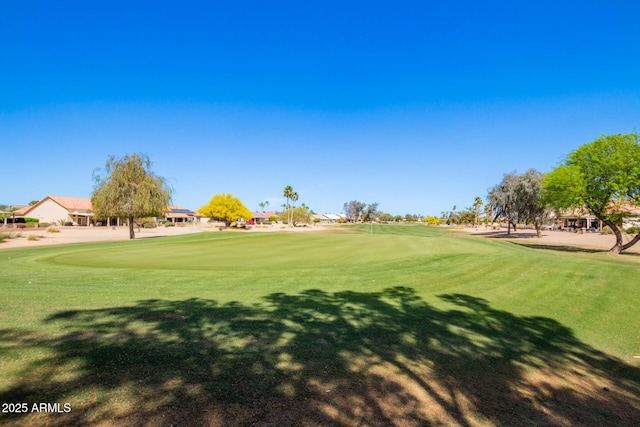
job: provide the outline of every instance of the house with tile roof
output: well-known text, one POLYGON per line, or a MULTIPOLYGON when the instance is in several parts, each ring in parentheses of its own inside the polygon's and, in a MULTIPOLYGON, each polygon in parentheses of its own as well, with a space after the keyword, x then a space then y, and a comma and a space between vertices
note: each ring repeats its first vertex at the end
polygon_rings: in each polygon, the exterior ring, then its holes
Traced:
POLYGON ((37 218, 39 222, 50 223, 71 223, 75 225, 88 226, 91 224, 93 216, 91 202, 90 198, 83 198, 60 196, 54 196, 48 195, 37 203, 31 206, 26 206, 14 212, 15 216, 37 218))
MULTIPOLYGON (((50 223, 54 224, 65 223, 69 223, 79 226, 85 226, 96 225, 93 212, 90 198, 84 198, 60 196, 53 196, 49 195, 44 198, 34 205, 21 208, 13 213, 15 217, 29 217, 38 219, 42 223, 50 223)), ((180 206, 167 206, 163 216, 164 219, 175 223, 186 222, 190 220, 198 221, 203 216, 198 213, 180 206)), ((126 224, 125 220, 112 218, 106 221, 106 226, 126 224)))
POLYGON ((252 219, 250 220, 250 224, 261 224, 270 223, 269 218, 273 217, 273 216, 277 217, 278 216, 276 212, 274 211, 270 211, 266 212, 252 212, 252 219))

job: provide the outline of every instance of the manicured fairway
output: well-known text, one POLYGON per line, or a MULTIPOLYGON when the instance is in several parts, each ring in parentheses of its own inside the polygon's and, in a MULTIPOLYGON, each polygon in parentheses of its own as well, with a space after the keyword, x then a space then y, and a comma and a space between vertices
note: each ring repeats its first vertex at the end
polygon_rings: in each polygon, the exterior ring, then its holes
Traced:
POLYGON ((369 226, 352 227, 343 233, 203 233, 145 240, 0 251, 0 403, 28 403, 28 414, 0 414, 0 422, 21 425, 171 425, 481 425, 633 425, 640 417, 640 357, 640 266, 640 258, 578 251, 542 250, 507 242, 482 239, 431 226, 375 226, 371 236, 369 226), (69 403, 69 413, 33 412, 33 403, 69 403))

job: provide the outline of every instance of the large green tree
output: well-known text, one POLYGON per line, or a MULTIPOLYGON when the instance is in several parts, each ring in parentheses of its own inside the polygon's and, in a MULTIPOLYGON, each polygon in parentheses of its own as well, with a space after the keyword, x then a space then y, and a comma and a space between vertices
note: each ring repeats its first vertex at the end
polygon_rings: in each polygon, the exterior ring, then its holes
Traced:
POLYGON ((546 176, 544 182, 545 199, 557 209, 585 209, 611 228, 616 238, 616 244, 610 249, 614 253, 619 253, 631 247, 640 240, 640 232, 625 244, 622 233, 623 218, 629 214, 629 208, 640 206, 640 145, 638 139, 638 134, 634 132, 629 134, 603 135, 591 143, 585 144, 567 155, 560 165, 546 176))
POLYGON ((171 200, 172 190, 163 178, 154 174, 151 170, 151 162, 148 156, 136 153, 120 157, 110 156, 107 161, 104 170, 95 170, 94 175, 94 190, 91 197, 92 207, 96 219, 105 219, 115 217, 128 219, 130 239, 135 239, 134 226, 134 219, 161 215, 171 200))
POLYGON ((241 200, 235 197, 231 194, 220 193, 213 196, 207 205, 202 206, 199 210, 200 213, 205 216, 220 221, 224 222, 227 227, 241 219, 248 220, 252 219, 252 214, 248 208, 243 204, 241 200))

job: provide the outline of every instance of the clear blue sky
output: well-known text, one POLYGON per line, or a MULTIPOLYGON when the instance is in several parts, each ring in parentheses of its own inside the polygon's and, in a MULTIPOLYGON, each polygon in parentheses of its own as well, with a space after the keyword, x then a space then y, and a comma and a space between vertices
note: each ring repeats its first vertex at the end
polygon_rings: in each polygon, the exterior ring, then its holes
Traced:
POLYGON ((640 127, 640 3, 633 1, 461 1, 445 2, 411 1, 312 2, 256 1, 233 2, 117 1, 101 2, 7 0, 0 2, 0 204, 24 204, 47 195, 90 197, 93 169, 103 167, 108 156, 139 152, 150 155, 155 173, 168 178, 175 191, 174 203, 196 210, 218 192, 233 193, 254 211, 267 199, 275 209, 283 203, 282 188, 291 184, 300 200, 319 213, 341 211, 344 201, 378 202, 381 210, 395 214, 439 215, 442 211, 469 206, 507 173, 535 168, 546 173, 568 152, 604 133, 628 133, 640 127))

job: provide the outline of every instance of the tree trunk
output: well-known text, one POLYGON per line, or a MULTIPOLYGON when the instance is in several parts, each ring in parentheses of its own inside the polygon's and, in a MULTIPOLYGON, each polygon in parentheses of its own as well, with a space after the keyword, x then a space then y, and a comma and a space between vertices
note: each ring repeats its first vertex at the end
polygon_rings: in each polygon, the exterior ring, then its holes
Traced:
POLYGON ((128 223, 129 221, 129 229, 130 239, 135 239, 134 226, 134 218, 132 217, 130 217, 128 223))
POLYGON ((620 254, 624 248, 622 232, 615 223, 609 220, 603 220, 604 224, 610 227, 614 234, 616 238, 616 242, 614 246, 610 250, 611 253, 620 254))
POLYGON ((639 240, 640 242, 640 233, 637 233, 632 240, 622 246, 622 250, 625 250, 636 244, 639 240))
POLYGON ((511 221, 508 220, 508 229, 507 234, 510 235, 511 231, 511 221))

